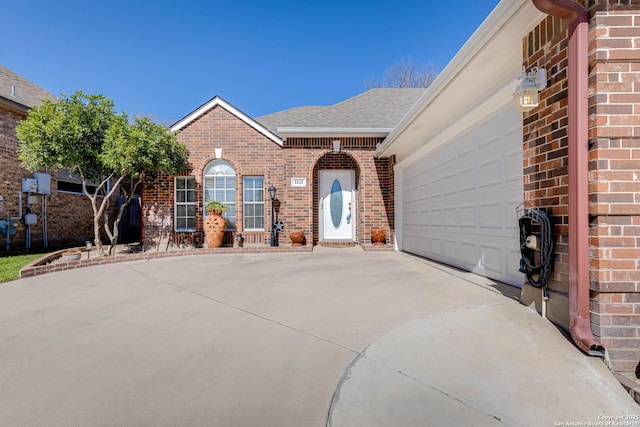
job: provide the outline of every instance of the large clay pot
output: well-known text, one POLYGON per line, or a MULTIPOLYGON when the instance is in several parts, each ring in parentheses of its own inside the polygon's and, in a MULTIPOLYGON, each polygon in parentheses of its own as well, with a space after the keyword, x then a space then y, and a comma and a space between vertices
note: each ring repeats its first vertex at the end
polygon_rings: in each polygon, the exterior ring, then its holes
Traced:
POLYGON ((304 231, 302 230, 294 230, 290 232, 290 238, 292 242, 292 246, 296 247, 303 246, 304 236, 304 231))
POLYGON ((205 221, 204 227, 206 238, 207 246, 210 248, 220 247, 222 244, 226 228, 226 220, 220 215, 210 213, 207 217, 205 221))
POLYGON ((381 246, 385 244, 385 240, 386 232, 384 229, 371 229, 371 236, 373 241, 373 245, 376 246, 381 246))

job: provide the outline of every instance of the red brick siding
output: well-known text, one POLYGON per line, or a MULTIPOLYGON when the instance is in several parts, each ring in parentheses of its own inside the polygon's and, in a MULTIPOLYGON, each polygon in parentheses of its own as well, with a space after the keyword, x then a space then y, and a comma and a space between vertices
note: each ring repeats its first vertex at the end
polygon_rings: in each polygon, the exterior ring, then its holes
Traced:
MULTIPOLYGON (((567 185, 568 181, 567 172, 568 163, 567 148, 568 143, 567 132, 567 27, 559 18, 547 17, 524 41, 523 46, 526 68, 545 67, 548 73, 548 84, 546 89, 540 93, 540 104, 536 109, 524 114, 523 128, 524 138, 523 150, 524 182, 524 200, 540 207, 545 208, 554 216, 556 241, 556 254, 554 268, 549 285, 551 290, 566 294, 568 290, 568 226, 567 214, 568 198, 567 185)), ((553 319, 562 324, 566 324, 566 319, 553 319)))
MULTIPOLYGON (((590 244, 591 325, 594 333, 608 349, 614 371, 635 372, 640 360, 640 214, 640 162, 640 121, 637 117, 640 112, 640 48, 637 29, 640 24, 640 1, 605 2, 590 0, 588 5, 590 14, 589 53, 589 152, 590 244)), ((556 219, 557 247, 555 270, 549 287, 555 292, 566 293, 568 288, 567 221, 567 27, 557 18, 548 17, 524 41, 523 48, 526 67, 545 66, 549 73, 549 86, 541 94, 541 105, 524 116, 524 135, 525 199, 539 206, 547 207, 556 219)))
POLYGON ((591 226, 590 233, 590 275, 592 294, 592 323, 594 332, 608 349, 614 368, 619 371, 635 372, 640 364, 640 194, 640 39, 638 31, 640 27, 640 1, 621 1, 608 7, 602 2, 591 9, 589 56, 590 63, 589 124, 590 151, 589 180, 591 226))
MULTIPOLYGON (((242 177, 254 175, 263 176, 266 189, 273 184, 277 189, 277 201, 279 205, 278 219, 285 223, 285 232, 280 235, 280 244, 290 244, 288 232, 295 229, 304 229, 308 244, 316 243, 318 239, 317 212, 317 183, 318 169, 352 169, 356 170, 358 216, 356 220, 356 238, 361 243, 369 243, 371 227, 383 227, 390 231, 393 214, 393 201, 389 194, 392 178, 387 160, 377 160, 372 156, 376 146, 383 138, 288 138, 281 147, 221 107, 215 107, 182 130, 177 138, 186 144, 189 151, 192 172, 196 179, 197 215, 197 231, 202 231, 202 174, 207 164, 215 158, 215 148, 222 148, 222 158, 232 164, 236 172, 237 232, 242 232, 246 243, 259 243, 268 244, 270 235, 271 213, 271 203, 265 191, 265 232, 244 232, 242 222, 242 177), (291 187, 291 178, 306 178, 307 185, 303 187, 291 187), (332 152, 332 141, 336 139, 340 139, 342 152, 338 154, 332 152)), ((144 232, 145 244, 158 243, 163 235, 167 239, 173 229, 173 178, 165 177, 147 186, 143 192, 144 232)))
MULTIPOLYGON (((51 185, 52 194, 48 198, 47 211, 48 237, 50 247, 63 246, 72 246, 82 243, 93 235, 93 216, 88 198, 82 195, 56 192, 57 184, 55 173, 53 171, 51 185)), ((33 178, 34 174, 21 167, 17 151, 19 143, 15 131, 18 122, 24 119, 24 115, 0 108, 0 194, 4 199, 4 204, 7 215, 13 217, 19 216, 18 207, 18 192, 22 187, 22 178, 28 177, 33 178)), ((31 227, 32 245, 34 249, 42 247, 42 196, 38 196, 38 203, 31 206, 32 212, 38 214, 38 224, 31 227)), ((22 221, 16 221, 17 226, 17 235, 11 240, 11 250, 23 250, 25 246, 25 227, 22 221)), ((26 194, 23 193, 23 210, 26 206, 26 194)), ((4 237, 2 237, 2 251, 4 251, 4 237)))

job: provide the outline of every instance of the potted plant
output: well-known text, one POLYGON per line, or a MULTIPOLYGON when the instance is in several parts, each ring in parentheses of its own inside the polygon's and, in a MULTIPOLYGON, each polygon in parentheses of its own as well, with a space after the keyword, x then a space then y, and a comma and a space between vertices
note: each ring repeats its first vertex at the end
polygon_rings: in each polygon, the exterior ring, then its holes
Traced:
POLYGON ((205 221, 204 228, 208 248, 217 247, 221 247, 226 229, 226 220, 221 216, 227 210, 227 206, 223 203, 216 201, 210 201, 205 204, 205 208, 209 213, 205 221))
POLYGON ((372 230, 371 228, 371 236, 373 241, 373 245, 376 246, 383 246, 385 243, 386 232, 384 228, 377 229, 373 228, 372 230))

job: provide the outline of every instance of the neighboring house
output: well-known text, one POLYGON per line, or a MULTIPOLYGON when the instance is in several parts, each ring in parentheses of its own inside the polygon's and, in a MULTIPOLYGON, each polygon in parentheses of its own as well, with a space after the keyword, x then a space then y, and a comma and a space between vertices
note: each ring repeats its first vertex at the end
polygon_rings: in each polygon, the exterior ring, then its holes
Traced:
POLYGON ((541 290, 524 283, 523 275, 519 273, 519 235, 516 208, 522 201, 550 212, 555 224, 555 263, 551 277, 547 317, 570 331, 575 343, 585 352, 601 356, 605 348, 614 370, 637 376, 640 371, 640 112, 640 50, 638 46, 640 3, 635 0, 607 1, 503 0, 452 60, 443 72, 375 153, 380 159, 395 156, 396 237, 399 249, 443 262, 521 287, 523 302, 541 307, 541 290), (523 68, 544 67, 548 72, 546 88, 541 91, 539 105, 523 114, 514 107, 513 95, 523 68))
POLYGON ((5 252, 8 246, 10 251, 25 250, 29 236, 31 249, 45 247, 68 246, 92 240, 93 226, 91 208, 88 200, 82 193, 80 180, 67 172, 41 171, 40 180, 45 181, 50 176, 49 194, 45 194, 44 183, 40 183, 40 192, 35 186, 29 199, 29 192, 23 191, 23 178, 35 179, 36 175, 22 168, 17 152, 19 144, 15 131, 18 123, 26 117, 30 109, 39 104, 45 99, 56 101, 55 96, 0 65, 0 198, 0 221, 5 221, 9 218, 15 218, 11 221, 16 227, 16 235, 10 235, 8 244, 5 234, 0 235, 1 246, 0 252, 5 252), (30 212, 36 215, 36 224, 27 227, 24 222, 24 216, 30 212))
POLYGON ((186 144, 192 169, 188 175, 162 178, 146 185, 143 194, 144 241, 147 246, 161 244, 163 239, 198 244, 202 239, 204 203, 210 200, 222 201, 228 205, 226 245, 232 245, 237 234, 242 234, 246 245, 269 245, 271 229, 271 202, 267 189, 272 186, 276 188, 276 218, 285 224, 279 239, 282 245, 290 244, 289 231, 304 230, 307 245, 326 244, 343 245, 371 243, 371 228, 384 228, 387 232, 387 243, 393 243, 393 188, 392 159, 373 157, 374 151, 422 94, 425 89, 373 89, 330 107, 299 107, 253 119, 219 97, 215 97, 172 126, 172 130, 179 131, 178 140, 186 144), (333 193, 334 209, 329 205, 333 193), (335 209, 335 203, 341 204, 342 209, 335 209))

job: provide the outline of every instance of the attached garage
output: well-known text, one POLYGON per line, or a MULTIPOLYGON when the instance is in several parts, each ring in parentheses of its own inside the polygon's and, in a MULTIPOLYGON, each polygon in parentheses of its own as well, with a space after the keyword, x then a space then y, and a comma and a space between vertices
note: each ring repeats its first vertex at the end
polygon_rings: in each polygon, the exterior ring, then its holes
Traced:
POLYGON ((530 2, 501 2, 402 121, 377 150, 377 156, 395 158, 395 196, 396 244, 398 249, 479 274, 492 279, 520 287, 524 279, 519 270, 519 238, 516 209, 523 200, 523 115, 513 107, 513 95, 522 65, 522 38, 543 16, 530 2))
POLYGON ((483 275, 500 281, 519 286, 522 282, 522 274, 518 272, 519 254, 519 239, 515 213, 517 205, 522 202, 523 186, 522 149, 522 125, 521 115, 509 106, 484 121, 465 134, 403 169, 401 186, 403 203, 402 234, 403 250, 483 275))

